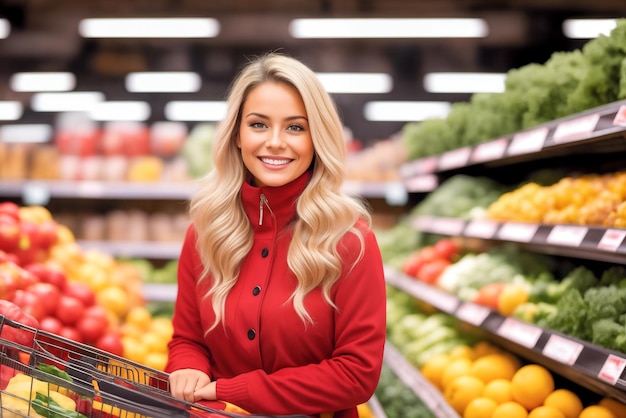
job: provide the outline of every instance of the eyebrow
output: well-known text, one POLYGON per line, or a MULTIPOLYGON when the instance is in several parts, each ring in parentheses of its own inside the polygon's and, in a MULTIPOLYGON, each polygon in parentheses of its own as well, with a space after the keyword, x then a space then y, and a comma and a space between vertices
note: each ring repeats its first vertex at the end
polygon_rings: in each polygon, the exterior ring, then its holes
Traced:
MULTIPOLYGON (((250 112, 245 116, 246 118, 252 116, 260 117, 261 118, 268 119, 270 118, 266 115, 260 113, 254 112, 250 112)), ((304 116, 296 115, 294 116, 290 116, 284 119, 287 120, 287 121, 301 119, 308 121, 308 118, 304 116)))

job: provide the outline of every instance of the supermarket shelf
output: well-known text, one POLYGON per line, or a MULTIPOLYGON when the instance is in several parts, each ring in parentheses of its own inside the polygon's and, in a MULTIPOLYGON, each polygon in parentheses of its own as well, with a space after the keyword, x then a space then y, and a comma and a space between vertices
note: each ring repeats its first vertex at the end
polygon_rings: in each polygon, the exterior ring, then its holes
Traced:
POLYGON ((376 397, 377 396, 372 396, 368 402, 368 405, 371 411, 376 418, 387 418, 387 416, 382 406, 376 397))
POLYGON ((174 302, 176 298, 177 292, 177 284, 169 284, 145 283, 143 286, 143 295, 145 300, 153 302, 174 302))
MULTIPOLYGON (((581 340, 559 333, 543 329, 534 325, 509 317, 503 316, 485 307, 457 299, 457 307, 451 314, 457 318, 485 332, 501 346, 530 360, 548 367, 556 373, 595 392, 614 397, 622 402, 626 402, 626 354, 602 348, 581 340)), ((385 274, 387 282, 402 289, 424 302, 437 306, 437 292, 424 292, 412 285, 416 280, 386 267, 385 274)), ((449 298, 456 298, 448 294, 449 298)))
POLYGON ((530 247, 535 250, 550 254, 623 264, 626 264, 626 229, 566 224, 551 225, 532 223, 510 222, 500 222, 483 219, 467 221, 455 218, 424 216, 413 216, 410 221, 412 226, 419 231, 451 236, 457 236, 519 243, 523 247, 530 247))
MULTIPOLYGON (((50 198, 129 200, 188 200, 196 190, 196 185, 192 182, 177 182, 173 183, 155 182, 148 183, 130 182, 71 181, 9 180, 0 180, 0 195, 4 197, 17 197, 36 204, 46 204, 50 198)), ((406 189, 402 181, 364 182, 348 180, 344 185, 344 191, 350 194, 361 196, 365 198, 383 198, 391 205, 404 205, 408 199, 406 189)), ((435 182, 427 191, 431 191, 437 186, 435 182)))
POLYGON ((411 192, 411 183, 418 182, 425 175, 441 173, 482 164, 507 164, 532 161, 539 157, 549 157, 568 154, 575 151, 605 152, 617 149, 624 150, 626 145, 624 138, 626 134, 626 100, 622 100, 539 125, 530 129, 478 144, 448 151, 438 155, 418 159, 404 164, 400 169, 400 175, 411 192))
POLYGON ((433 414, 436 418, 459 418, 459 416, 444 399, 442 394, 424 378, 422 374, 411 365, 391 343, 386 342, 385 346, 384 359, 385 362, 403 383, 413 390, 416 395, 420 398, 433 414))
POLYGON ((111 255, 115 257, 156 259, 177 259, 181 251, 182 243, 174 242, 161 243, 149 241, 143 242, 109 241, 77 241, 78 245, 85 250, 95 249, 111 255))

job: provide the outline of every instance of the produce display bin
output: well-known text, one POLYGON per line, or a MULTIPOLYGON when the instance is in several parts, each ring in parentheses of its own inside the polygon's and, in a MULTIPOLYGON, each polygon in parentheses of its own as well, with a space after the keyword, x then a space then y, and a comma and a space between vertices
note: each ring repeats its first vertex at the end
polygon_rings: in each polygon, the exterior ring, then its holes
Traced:
MULTIPOLYGON (((85 344, 79 343, 63 337, 19 323, 0 315, 0 414, 3 418, 24 417, 113 418, 140 418, 257 417, 274 418, 278 416, 234 412, 197 403, 190 403, 174 398, 169 391, 168 374, 85 344)), ((306 418, 305 415, 283 415, 282 418, 306 418)), ((214 402, 225 408, 226 403, 214 402)))

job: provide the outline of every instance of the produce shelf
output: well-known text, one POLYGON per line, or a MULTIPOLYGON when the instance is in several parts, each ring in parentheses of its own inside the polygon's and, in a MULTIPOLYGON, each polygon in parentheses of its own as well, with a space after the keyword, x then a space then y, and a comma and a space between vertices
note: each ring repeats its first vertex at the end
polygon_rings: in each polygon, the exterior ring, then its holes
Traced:
POLYGON ((387 418, 387 416, 382 407, 382 406, 376 397, 377 396, 372 396, 368 402, 368 405, 371 411, 374 415, 377 418, 387 418))
POLYGON ((420 178, 426 175, 442 173, 479 165, 504 165, 532 161, 538 159, 584 152, 592 153, 622 151, 626 150, 626 100, 622 100, 542 124, 532 128, 478 144, 448 151, 438 155, 421 158, 406 163, 400 167, 400 174, 409 191, 412 191, 412 184, 421 182, 420 178))
POLYGON ((529 247, 535 250, 550 254, 621 264, 626 264, 626 229, 566 224, 549 225, 545 224, 514 222, 501 222, 483 219, 472 220, 468 221, 456 218, 425 216, 413 216, 410 221, 412 226, 419 231, 450 236, 456 236, 518 243, 522 247, 529 247))
POLYGON ((384 361, 393 371, 402 382, 414 391, 414 392, 437 418, 460 418, 459 416, 445 400, 440 392, 426 380, 420 372, 413 367, 391 343, 387 342, 385 343, 384 361))
POLYGON ((155 242, 151 241, 139 242, 117 241, 88 241, 80 240, 76 242, 83 250, 98 250, 116 257, 159 259, 167 260, 172 259, 177 259, 180 254, 182 243, 174 242, 155 242))
MULTIPOLYGON (((626 402, 626 354, 602 348, 589 343, 554 331, 546 330, 531 324, 510 317, 506 317, 486 307, 461 300, 450 294, 447 299, 457 299, 456 307, 453 312, 446 311, 462 321, 477 328, 499 345, 529 360, 547 367, 562 376, 597 393, 616 398, 622 402, 626 402)), ((418 286, 413 285, 417 280, 390 268, 385 268, 385 275, 387 282, 409 293, 416 298, 437 307, 439 290, 422 292, 423 287, 432 287, 423 283, 418 286)))
POLYGON ((177 284, 157 283, 144 283, 143 288, 143 296, 146 301, 155 302, 174 302, 176 298, 177 294, 177 284))

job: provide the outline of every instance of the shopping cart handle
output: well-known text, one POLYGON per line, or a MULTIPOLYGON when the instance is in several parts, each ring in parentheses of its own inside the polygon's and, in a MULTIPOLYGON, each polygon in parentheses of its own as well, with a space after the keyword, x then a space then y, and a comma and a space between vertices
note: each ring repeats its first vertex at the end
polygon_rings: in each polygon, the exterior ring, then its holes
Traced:
MULTIPOLYGON (((125 404, 131 403, 137 405, 137 410, 133 412, 150 416, 166 417, 172 417, 189 418, 189 412, 183 406, 175 405, 121 385, 103 380, 96 380, 100 392, 109 395, 123 399, 125 404), (146 412, 152 412, 152 414, 146 412)), ((128 409, 126 405, 124 408, 128 409)))

